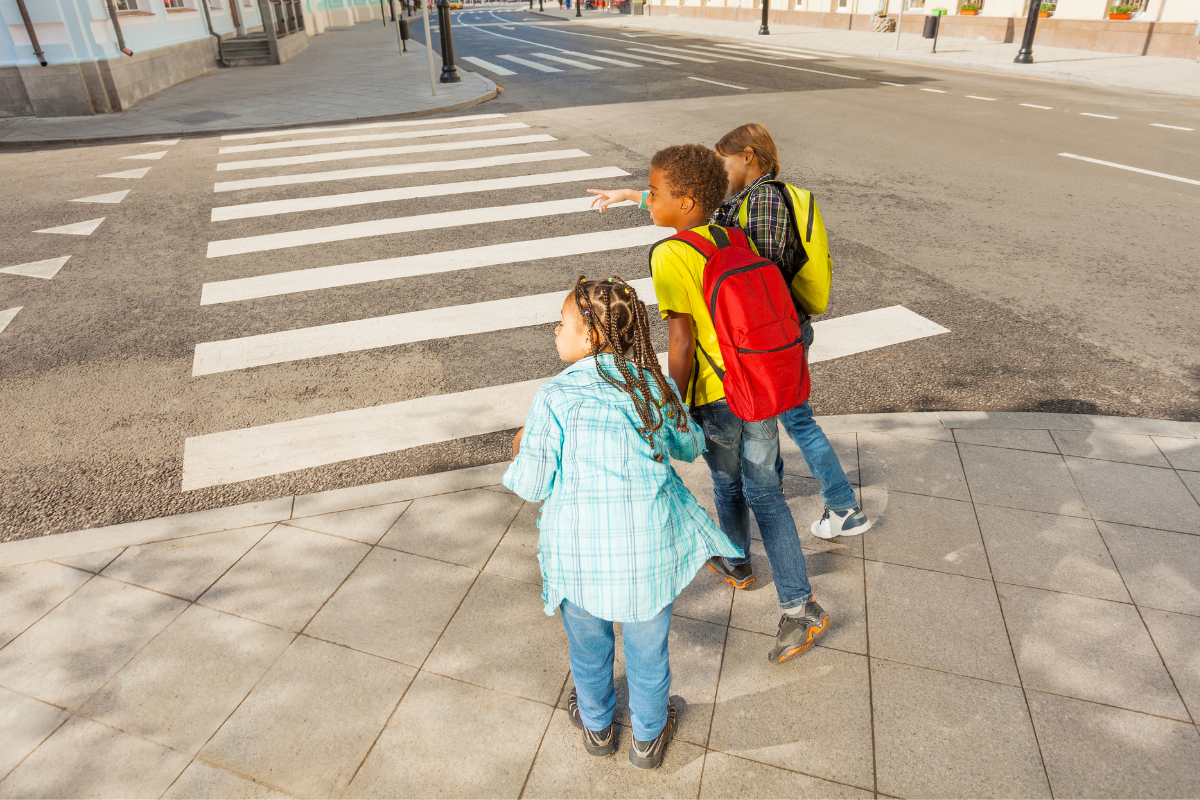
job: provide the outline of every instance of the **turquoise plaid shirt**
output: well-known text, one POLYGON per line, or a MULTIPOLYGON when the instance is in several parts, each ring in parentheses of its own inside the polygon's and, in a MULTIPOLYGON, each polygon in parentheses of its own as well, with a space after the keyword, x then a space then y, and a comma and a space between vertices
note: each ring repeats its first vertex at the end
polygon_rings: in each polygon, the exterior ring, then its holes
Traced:
MULTIPOLYGON (((594 358, 588 357, 570 366, 539 389, 528 415, 518 455, 503 477, 503 484, 528 502, 543 502, 540 520, 539 554, 546 614, 551 616, 565 598, 597 617, 610 621, 629 622, 650 620, 677 597, 711 556, 739 557, 742 551, 733 545, 701 507, 670 465, 670 456, 690 463, 705 450, 703 434, 691 419, 682 433, 670 418, 652 435, 653 445, 639 434, 642 425, 629 396, 600 378, 594 358)), ((619 379, 612 355, 601 354, 600 364, 619 379)), ((661 400, 651 379, 656 401, 661 400)))

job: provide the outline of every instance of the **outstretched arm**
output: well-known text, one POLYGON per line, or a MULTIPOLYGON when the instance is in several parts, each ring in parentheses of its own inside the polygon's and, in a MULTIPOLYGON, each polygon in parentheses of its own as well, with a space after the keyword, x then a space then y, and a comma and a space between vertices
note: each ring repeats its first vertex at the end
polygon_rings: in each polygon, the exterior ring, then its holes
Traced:
POLYGON ((624 201, 636 202, 640 204, 642 196, 640 191, 628 189, 609 190, 587 189, 587 192, 596 196, 591 205, 596 208, 599 203, 598 209, 601 213, 612 203, 624 201))

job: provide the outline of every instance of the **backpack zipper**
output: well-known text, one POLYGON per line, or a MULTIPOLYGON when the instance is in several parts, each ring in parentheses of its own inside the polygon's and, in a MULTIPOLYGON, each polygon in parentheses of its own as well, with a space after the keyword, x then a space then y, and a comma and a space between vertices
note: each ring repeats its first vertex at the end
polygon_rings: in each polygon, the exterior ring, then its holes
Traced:
POLYGON ((739 274, 761 268, 767 266, 778 269, 774 262, 765 259, 758 262, 727 272, 720 277, 714 285, 712 291, 712 300, 710 303, 710 319, 712 319, 715 327, 715 306, 720 286, 725 279, 733 275, 739 274))
POLYGON ((743 348, 737 348, 738 353, 755 354, 766 354, 786 350, 791 348, 798 344, 802 344, 802 337, 798 337, 794 342, 780 347, 768 350, 751 350, 743 348))

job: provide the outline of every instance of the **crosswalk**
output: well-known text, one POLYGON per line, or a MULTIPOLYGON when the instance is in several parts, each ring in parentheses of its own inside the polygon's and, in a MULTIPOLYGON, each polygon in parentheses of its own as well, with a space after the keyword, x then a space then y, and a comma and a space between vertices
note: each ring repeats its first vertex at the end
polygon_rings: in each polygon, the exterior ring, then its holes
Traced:
MULTIPOLYGON (((644 267, 646 247, 671 232, 654 226, 641 211, 591 213, 586 186, 628 185, 633 165, 604 163, 584 150, 565 146, 552 133, 490 139, 496 125, 529 128, 524 122, 496 121, 498 114, 424 120, 411 128, 446 140, 433 149, 376 148, 361 126, 327 127, 224 138, 216 153, 216 174, 235 169, 248 177, 215 182, 207 256, 221 276, 202 285, 200 307, 222 309, 226 335, 194 343, 192 380, 206 382, 237 374, 250 385, 267 381, 269 369, 359 369, 363 354, 403 360, 408 348, 425 343, 479 343, 484 361, 497 355, 487 350, 488 336, 522 337, 543 353, 553 350, 544 325, 557 321, 566 287, 587 263, 610 269, 617 263, 647 304, 656 304, 653 286, 644 267), (325 317, 329 294, 355 287, 381 298, 415 284, 437 291, 408 311, 376 302, 352 319, 325 317), (367 163, 348 169, 282 171, 318 154, 325 160, 362 159, 367 163), (446 158, 445 151, 487 148, 489 155, 446 158), (457 211, 411 205, 417 199, 457 204, 457 211), (283 159, 254 157, 265 149, 301 152, 283 159), (275 147, 232 150, 239 137, 275 147), (348 254, 370 257, 347 261, 348 254)), ((396 400, 356 408, 348 398, 339 410, 297 415, 295 396, 263 397, 275 420, 230 430, 193 432, 183 443, 183 491, 254 480, 467 439, 521 426, 532 396, 549 375, 545 368, 511 363, 487 373, 470 361, 442 363, 450 390, 399 391, 396 400)), ((825 341, 810 356, 815 361, 944 333, 946 329, 898 305, 820 323, 825 341)))

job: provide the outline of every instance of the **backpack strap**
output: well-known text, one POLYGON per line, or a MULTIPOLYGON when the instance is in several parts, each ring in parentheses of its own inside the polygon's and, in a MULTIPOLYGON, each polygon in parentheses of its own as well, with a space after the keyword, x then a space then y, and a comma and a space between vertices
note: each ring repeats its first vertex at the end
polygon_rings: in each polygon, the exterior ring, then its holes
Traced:
MULTIPOLYGON (((715 256, 720 246, 728 246, 728 237, 725 237, 724 245, 714 243, 692 230, 688 230, 677 233, 666 241, 675 240, 680 241, 690 246, 704 257, 706 261, 715 256)), ((718 226, 710 226, 716 240, 716 231, 721 230, 718 226)))

